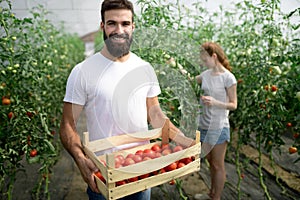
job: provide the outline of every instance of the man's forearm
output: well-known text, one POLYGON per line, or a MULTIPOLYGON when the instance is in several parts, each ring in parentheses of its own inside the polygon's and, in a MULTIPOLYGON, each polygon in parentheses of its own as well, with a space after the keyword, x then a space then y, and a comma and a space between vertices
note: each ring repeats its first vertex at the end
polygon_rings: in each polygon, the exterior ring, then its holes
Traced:
POLYGON ((75 130, 71 127, 67 125, 63 125, 62 123, 60 133, 60 138, 62 143, 64 147, 74 159, 76 161, 85 156, 84 154, 82 145, 81 140, 79 136, 75 130))

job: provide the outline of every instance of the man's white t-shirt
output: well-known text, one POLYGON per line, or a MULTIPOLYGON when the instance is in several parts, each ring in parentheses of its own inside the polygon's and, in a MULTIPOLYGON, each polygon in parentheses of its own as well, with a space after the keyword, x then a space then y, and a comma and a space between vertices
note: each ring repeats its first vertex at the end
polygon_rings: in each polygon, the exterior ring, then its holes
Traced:
POLYGON ((64 101, 75 104, 83 105, 87 120, 87 129, 89 133, 90 141, 101 139, 125 133, 133 133, 148 130, 146 97, 154 97, 160 94, 161 92, 157 78, 152 66, 131 52, 128 60, 124 62, 114 62, 106 58, 100 53, 95 54, 84 61, 76 65, 72 71, 68 79, 64 101))

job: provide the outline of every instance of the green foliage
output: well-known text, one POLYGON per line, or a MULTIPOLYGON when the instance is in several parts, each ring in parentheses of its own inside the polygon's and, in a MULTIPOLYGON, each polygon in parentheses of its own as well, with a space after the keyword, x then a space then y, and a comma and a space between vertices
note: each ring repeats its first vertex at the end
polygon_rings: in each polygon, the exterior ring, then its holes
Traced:
MULTIPOLYGON (((221 6, 218 12, 211 13, 204 9, 200 1, 196 1, 191 8, 186 8, 181 1, 171 2, 159 0, 154 1, 138 0, 142 15, 136 19, 137 29, 135 33, 135 44, 133 50, 139 55, 152 64, 157 71, 162 90, 160 101, 164 110, 175 124, 180 127, 186 135, 193 137, 197 122, 198 107, 196 105, 200 94, 199 87, 195 83, 194 77, 205 69, 199 61, 199 45, 206 41, 214 41, 219 43, 225 51, 233 68, 233 72, 238 80, 238 109, 230 114, 230 121, 233 129, 239 129, 239 147, 243 144, 250 144, 253 140, 260 154, 258 174, 260 182, 267 198, 271 198, 261 173, 263 163, 261 159, 262 152, 268 152, 273 161, 272 151, 280 151, 281 146, 286 142, 282 140, 282 135, 296 134, 300 132, 299 121, 300 99, 295 96, 300 91, 299 42, 299 24, 292 24, 289 19, 298 12, 299 8, 288 14, 283 14, 280 10, 280 0, 255 2, 245 0, 235 4, 235 8, 231 10, 224 10, 221 6), (288 123, 293 125, 287 128, 288 123)), ((295 136, 294 146, 300 149, 300 138, 295 136)), ((238 163, 237 167, 243 166, 238 163)))
POLYGON ((37 163, 41 165, 40 170, 41 176, 51 173, 51 168, 57 160, 59 152, 59 144, 56 135, 59 126, 62 104, 61 104, 64 94, 66 81, 72 66, 79 61, 83 59, 84 46, 77 36, 65 34, 53 26, 45 17, 46 11, 40 6, 32 10, 32 18, 18 19, 11 11, 11 6, 9 1, 0 1, 1 5, 0 23, 2 31, 0 37, 0 96, 4 99, 10 99, 10 105, 5 105, 1 104, 0 123, 0 171, 1 177, 0 184, 0 188, 3 198, 11 199, 12 186, 14 182, 17 170, 23 169, 20 163, 22 159, 26 159, 28 163, 37 163), (29 156, 32 150, 37 150, 38 154, 34 157, 29 156))

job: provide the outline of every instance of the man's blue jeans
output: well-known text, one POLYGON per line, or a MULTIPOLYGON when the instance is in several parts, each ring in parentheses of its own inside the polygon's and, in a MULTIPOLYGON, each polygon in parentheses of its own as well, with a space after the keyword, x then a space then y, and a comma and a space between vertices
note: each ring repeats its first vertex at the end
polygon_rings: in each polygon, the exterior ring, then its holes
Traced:
MULTIPOLYGON (((121 200, 150 200, 151 198, 151 189, 147 189, 147 190, 140 192, 135 193, 125 197, 118 199, 121 200)), ((93 192, 88 186, 87 191, 87 193, 89 197, 89 200, 106 200, 102 194, 97 193, 93 192)))

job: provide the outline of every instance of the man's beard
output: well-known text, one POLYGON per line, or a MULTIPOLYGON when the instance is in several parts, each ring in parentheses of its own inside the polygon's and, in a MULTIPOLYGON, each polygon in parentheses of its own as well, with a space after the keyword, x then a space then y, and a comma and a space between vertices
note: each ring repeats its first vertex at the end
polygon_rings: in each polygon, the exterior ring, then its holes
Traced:
POLYGON ((132 41, 132 37, 130 37, 127 33, 119 34, 113 34, 109 35, 109 38, 106 34, 104 30, 103 34, 103 38, 105 42, 107 48, 110 54, 115 57, 118 58, 122 57, 129 54, 130 48, 132 41), (125 41, 124 43, 118 43, 113 40, 114 37, 118 37, 126 40, 125 41))

